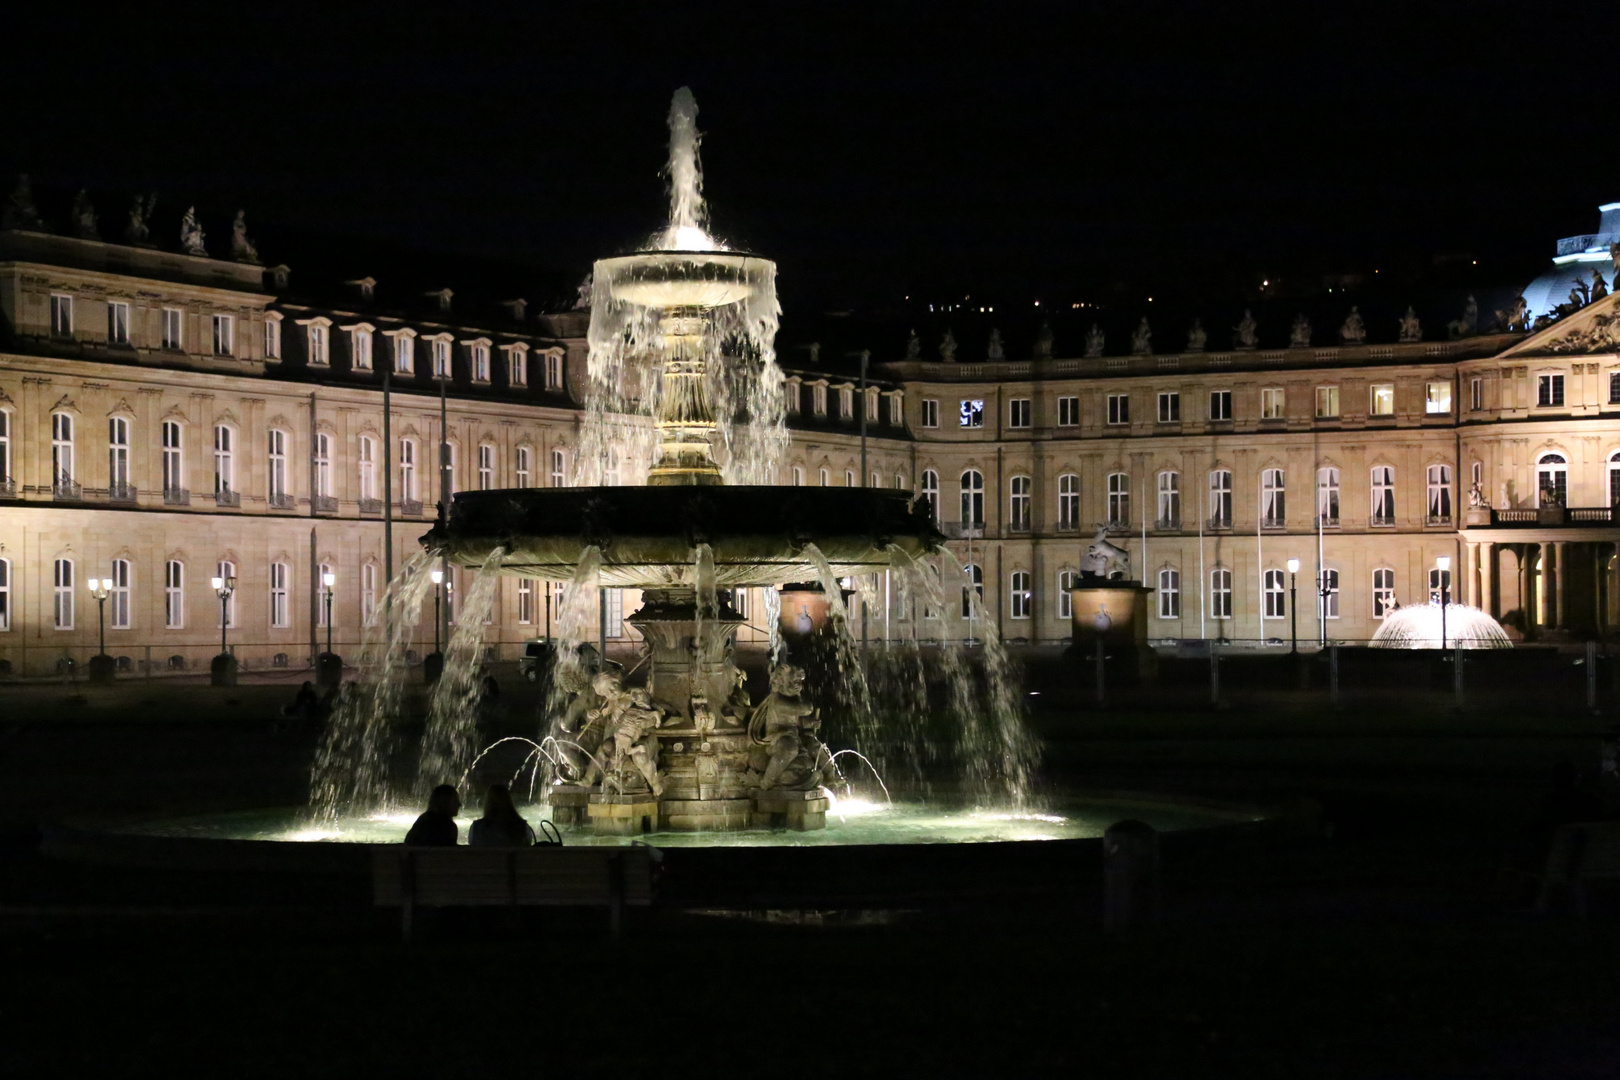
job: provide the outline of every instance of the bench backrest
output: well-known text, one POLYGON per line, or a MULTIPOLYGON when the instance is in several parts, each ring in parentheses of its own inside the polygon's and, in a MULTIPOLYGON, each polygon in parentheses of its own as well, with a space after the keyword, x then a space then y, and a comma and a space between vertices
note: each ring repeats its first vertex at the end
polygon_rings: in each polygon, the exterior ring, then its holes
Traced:
POLYGON ((1572 823, 1559 827, 1549 853, 1547 873, 1551 877, 1565 879, 1620 878, 1620 822, 1572 823))
POLYGON ((433 906, 564 905, 608 904, 615 890, 615 877, 622 882, 624 903, 643 906, 651 903, 653 851, 645 846, 590 848, 535 847, 506 849, 409 847, 394 844, 373 849, 374 899, 378 906, 399 906, 409 897, 414 903, 433 906))

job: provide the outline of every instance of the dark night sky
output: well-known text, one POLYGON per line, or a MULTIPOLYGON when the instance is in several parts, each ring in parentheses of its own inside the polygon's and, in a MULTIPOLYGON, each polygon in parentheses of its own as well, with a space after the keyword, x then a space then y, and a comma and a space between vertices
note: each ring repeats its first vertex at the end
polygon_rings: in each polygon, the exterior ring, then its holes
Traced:
POLYGON ((8 107, 0 127, 0 166, 52 187, 102 189, 109 234, 122 218, 123 190, 156 187, 173 213, 191 201, 215 215, 210 232, 223 241, 226 212, 246 205, 263 250, 297 265, 298 234, 387 238, 406 245, 538 264, 562 282, 577 280, 593 257, 630 246, 661 222, 664 115, 671 90, 686 82, 697 94, 715 233, 779 259, 785 307, 800 311, 974 292, 1006 302, 1234 293, 1262 273, 1315 281, 1322 272, 1405 266, 1420 277, 1436 253, 1468 252, 1490 281, 1520 281, 1546 263, 1554 238, 1594 228, 1598 202, 1620 199, 1620 23, 1611 8, 1528 5, 1361 7, 1206 5, 812 5, 759 2, 748 5, 534 4, 503 17, 496 6, 255 6, 254 14, 150 8, 135 16, 30 14, 31 25, 10 24, 0 75, 8 107))

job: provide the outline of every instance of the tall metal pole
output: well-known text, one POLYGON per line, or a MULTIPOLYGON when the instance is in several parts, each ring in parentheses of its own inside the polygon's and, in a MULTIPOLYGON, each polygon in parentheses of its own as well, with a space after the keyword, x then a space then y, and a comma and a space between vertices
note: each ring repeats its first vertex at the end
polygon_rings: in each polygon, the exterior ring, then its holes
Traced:
POLYGON ((1291 572, 1290 579, 1290 605, 1291 627, 1291 654, 1297 655, 1298 651, 1297 646, 1297 572, 1291 572))
POLYGON ((383 370, 383 451, 382 458, 385 532, 383 540, 385 568, 384 594, 385 600, 385 626, 392 627, 391 616, 392 593, 390 587, 393 575, 392 508, 392 450, 391 427, 391 368, 393 360, 383 370))
POLYGON ((867 402, 866 397, 867 375, 870 351, 862 350, 859 355, 860 361, 859 383, 860 387, 860 448, 861 470, 861 487, 869 486, 867 447, 867 402))
MULTIPOLYGON (((450 505, 450 454, 447 436, 447 378, 441 376, 439 380, 441 394, 440 431, 440 522, 447 522, 450 505)), ((445 582, 450 580, 447 559, 441 554, 440 566, 445 582)), ((449 628, 447 622, 441 627, 436 627, 436 639, 441 629, 444 638, 449 639, 449 628)))
POLYGON ((98 621, 99 655, 106 655, 105 644, 105 632, 104 609, 106 595, 98 595, 98 621))

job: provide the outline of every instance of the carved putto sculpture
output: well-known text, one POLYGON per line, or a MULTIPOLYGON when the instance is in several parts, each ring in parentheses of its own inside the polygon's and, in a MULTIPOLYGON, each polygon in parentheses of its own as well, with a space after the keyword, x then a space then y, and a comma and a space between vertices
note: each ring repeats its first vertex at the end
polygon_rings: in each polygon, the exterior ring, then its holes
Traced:
POLYGON ((805 678, 803 668, 783 663, 772 668, 770 678, 771 692, 754 710, 748 724, 748 736, 754 748, 750 756, 750 767, 758 776, 758 787, 763 790, 811 791, 838 775, 830 753, 818 736, 820 724, 819 710, 801 699, 805 678))
POLYGON ((1471 484, 1469 495, 1470 509, 1490 509, 1491 505, 1483 490, 1482 485, 1476 481, 1471 484))
POLYGON ((921 350, 921 345, 919 336, 916 330, 912 329, 909 334, 905 355, 906 361, 916 361, 920 360, 921 350))
POLYGON ((0 216, 0 228, 44 231, 44 223, 37 210, 32 196, 30 180, 28 174, 19 174, 16 185, 8 200, 3 212, 0 216))
POLYGON ((947 328, 939 344, 939 354, 942 361, 948 363, 954 362, 956 358, 957 343, 951 330, 947 328))
POLYGON ((1359 312, 1358 306, 1352 305, 1351 310, 1340 330, 1341 341, 1347 345, 1359 345, 1364 343, 1366 336, 1366 331, 1363 318, 1359 312))
POLYGON ((1144 315, 1132 336, 1131 346, 1133 355, 1150 355, 1152 351, 1152 332, 1148 320, 1144 315))
POLYGON ((1128 579, 1130 571, 1130 557, 1127 550, 1108 541, 1108 525, 1102 524, 1098 529, 1080 562, 1081 577, 1112 579, 1128 579))
MULTIPOLYGON (((1421 341, 1422 335, 1420 322, 1414 308, 1409 305, 1405 313, 1399 320, 1399 342, 1404 343, 1413 343, 1421 341)), ((1522 296, 1519 302, 1523 303, 1522 296)))
POLYGON ((1251 350, 1257 347, 1257 324, 1249 309, 1245 309, 1243 317, 1234 329, 1234 340, 1235 348, 1242 350, 1251 350))
POLYGON ((1104 333, 1099 324, 1093 323, 1086 336, 1085 357, 1090 358, 1097 358, 1103 355, 1105 344, 1104 333))
POLYGON ((1043 319, 1037 332, 1034 347, 1034 358, 1039 359, 1049 359, 1053 354, 1054 336, 1049 320, 1043 319))
POLYGON ((1195 317, 1188 332, 1186 347, 1187 353, 1200 353, 1205 350, 1207 339, 1207 333, 1201 324, 1201 319, 1195 317))
POLYGON ((987 361, 1000 361, 1005 360, 1005 349, 999 329, 993 328, 990 333, 987 348, 987 361))
POLYGON ((1592 281, 1590 291, 1590 299, 1594 302, 1607 296, 1609 292, 1606 281, 1595 267, 1592 272, 1592 281))
POLYGON ((1310 321, 1304 314, 1300 312, 1293 321, 1290 333, 1290 348, 1308 348, 1311 343, 1312 328, 1310 321))
POLYGON ((195 212, 195 207, 189 207, 181 223, 180 237, 182 250, 189 255, 206 257, 208 253, 204 244, 205 236, 195 212))
POLYGON ((589 786, 599 781, 602 769, 596 755, 603 738, 603 725, 599 720, 604 699, 596 693, 589 671, 576 664, 559 664, 554 671, 558 689, 569 696, 554 733, 557 758, 557 778, 563 783, 589 786))
POLYGON ((143 197, 138 194, 133 197, 128 223, 125 230, 125 239, 127 243, 137 246, 150 246, 150 231, 148 223, 155 208, 157 197, 154 192, 143 197))
POLYGON ((1525 330, 1527 321, 1527 305, 1524 296, 1520 295, 1515 297, 1513 302, 1508 309, 1496 311, 1499 329, 1506 331, 1525 330))
POLYGON ((260 262, 256 247, 248 236, 245 221, 245 210, 238 209, 233 223, 232 244, 232 256, 235 261, 256 264, 260 262))
POLYGON ((77 192, 72 206, 71 215, 74 233, 78 238, 100 240, 96 214, 85 189, 81 189, 77 192))
POLYGON ((1448 323, 1448 333, 1453 339, 1472 335, 1477 331, 1478 317, 1478 306, 1474 295, 1468 294, 1465 304, 1464 311, 1461 317, 1448 323))
POLYGON ((598 673, 592 681, 592 688, 603 703, 587 713, 588 721, 601 723, 602 739, 596 761, 606 787, 611 786, 621 793, 649 790, 656 797, 662 794, 662 785, 656 766, 658 743, 655 733, 662 721, 661 711, 652 705, 645 688, 624 689, 618 672, 608 669, 598 673))

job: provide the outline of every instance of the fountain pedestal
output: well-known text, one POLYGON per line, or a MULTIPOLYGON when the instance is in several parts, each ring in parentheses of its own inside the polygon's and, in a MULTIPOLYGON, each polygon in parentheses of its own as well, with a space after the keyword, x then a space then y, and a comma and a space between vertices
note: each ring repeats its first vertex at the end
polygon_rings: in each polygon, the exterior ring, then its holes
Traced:
POLYGON ((554 785, 546 792, 546 798, 552 809, 552 821, 558 825, 586 825, 590 819, 589 812, 590 798, 598 790, 594 787, 575 785, 554 785))
POLYGON ((772 790, 758 793, 755 798, 755 809, 751 824, 757 828, 782 828, 794 831, 811 831, 825 828, 826 814, 830 807, 830 801, 822 790, 818 788, 811 791, 772 790))
POLYGON ((588 813, 592 831, 598 835, 638 835, 658 829, 660 815, 659 799, 650 793, 638 793, 615 795, 596 793, 588 797, 588 813))

